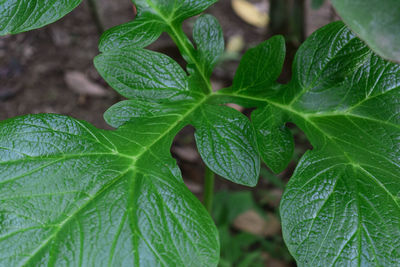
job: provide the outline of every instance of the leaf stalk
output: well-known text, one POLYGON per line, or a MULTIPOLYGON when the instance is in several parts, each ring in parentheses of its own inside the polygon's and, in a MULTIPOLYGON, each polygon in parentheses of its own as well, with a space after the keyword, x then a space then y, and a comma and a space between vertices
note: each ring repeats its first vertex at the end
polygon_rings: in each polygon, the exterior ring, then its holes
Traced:
POLYGON ((203 202, 204 206, 211 215, 213 202, 214 192, 214 187, 215 175, 212 170, 205 166, 205 172, 204 179, 205 177, 204 183, 203 202))
POLYGON ((183 31, 181 25, 170 25, 168 33, 178 48, 183 57, 188 64, 193 64, 197 71, 200 75, 207 89, 203 92, 207 95, 212 93, 212 88, 210 80, 206 75, 204 70, 201 64, 195 55, 196 51, 192 43, 183 31))

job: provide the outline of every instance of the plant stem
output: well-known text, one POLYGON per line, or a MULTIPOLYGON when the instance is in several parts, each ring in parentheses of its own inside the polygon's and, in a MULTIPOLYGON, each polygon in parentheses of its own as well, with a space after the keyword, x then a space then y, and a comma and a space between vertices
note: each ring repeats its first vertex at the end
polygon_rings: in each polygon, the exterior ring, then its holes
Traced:
POLYGON ((205 166, 205 176, 204 174, 205 179, 204 184, 203 203, 209 213, 211 214, 212 210, 213 201, 214 191, 214 184, 215 176, 212 170, 205 166))
POLYGON ((104 31, 104 27, 101 21, 98 9, 97 8, 96 0, 88 0, 88 4, 90 11, 91 14, 94 21, 99 34, 101 35, 104 31))
POLYGON ((197 59, 195 55, 195 49, 193 45, 187 35, 183 32, 182 25, 171 25, 168 32, 170 36, 177 46, 186 62, 193 64, 200 76, 204 83, 206 87, 204 93, 208 95, 212 92, 212 88, 209 77, 207 78, 202 67, 200 63, 197 59))

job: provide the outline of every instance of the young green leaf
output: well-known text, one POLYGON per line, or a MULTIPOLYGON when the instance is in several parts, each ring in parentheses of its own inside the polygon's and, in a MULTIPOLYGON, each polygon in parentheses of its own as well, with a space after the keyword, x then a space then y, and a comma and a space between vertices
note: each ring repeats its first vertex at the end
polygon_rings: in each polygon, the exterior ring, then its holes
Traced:
POLYGON ((204 72, 208 78, 210 77, 214 67, 223 53, 224 49, 224 40, 222 30, 216 18, 211 15, 206 14, 202 16, 196 20, 193 31, 193 38, 197 47, 198 55, 201 61, 201 64, 204 72))
POLYGON ((232 90, 237 93, 268 91, 265 89, 274 85, 282 70, 285 56, 285 43, 282 36, 275 36, 251 49, 246 52, 241 61, 233 81, 232 90))
POLYGON ((400 2, 396 0, 332 0, 333 5, 346 24, 377 53, 381 56, 392 61, 400 62, 400 37, 398 33, 400 32, 400 2))
POLYGON ((285 125, 285 114, 280 110, 271 105, 267 105, 264 107, 256 110, 251 114, 251 118, 256 131, 257 140, 259 151, 264 162, 273 172, 278 173, 284 170, 292 159, 294 148, 294 142, 292 134, 289 129, 285 125))
POLYGON ((205 105, 198 109, 194 116, 194 125, 196 129, 195 136, 197 147, 202 158, 209 168, 216 173, 221 176, 236 183, 251 186, 255 186, 258 180, 260 168, 260 163, 254 129, 247 118, 241 113, 231 108, 225 106, 205 105))
POLYGON ((210 41, 214 42, 212 46, 215 51, 211 51, 207 44, 200 42, 198 51, 195 50, 191 42, 183 32, 182 27, 182 23, 185 19, 203 12, 207 8, 213 4, 218 0, 196 0, 192 1, 186 0, 136 0, 134 2, 138 10, 137 18, 133 22, 110 29, 102 36, 99 47, 100 51, 105 52, 114 49, 119 49, 127 47, 134 48, 132 47, 142 48, 156 40, 163 31, 167 32, 175 42, 188 64, 188 71, 191 75, 189 81, 191 88, 195 88, 199 92, 211 92, 211 85, 209 80, 210 70, 213 66, 208 66, 204 60, 210 63, 210 60, 216 60, 222 43, 223 43, 222 36, 218 23, 209 16, 200 19, 201 25, 209 28, 195 30, 196 34, 201 33, 209 32, 210 41), (146 23, 150 24, 146 31, 146 23), (213 58, 211 58, 209 53, 212 53, 213 58), (133 27, 138 31, 133 31, 133 27))
MULTIPOLYGON (((207 92, 211 91, 209 77, 213 68, 223 50, 224 44, 221 29, 215 18, 208 14, 199 18, 194 28, 194 37, 197 47, 186 50, 186 46, 180 46, 181 50, 185 51, 188 62, 189 76, 181 69, 179 65, 167 56, 154 52, 138 48, 134 44, 120 49, 107 50, 95 59, 95 66, 106 81, 121 94, 131 100, 116 104, 106 112, 105 119, 113 127, 120 126, 129 121, 138 126, 142 120, 150 120, 154 116, 164 117, 166 125, 171 120, 172 127, 176 127, 175 122, 181 125, 194 124, 197 130, 198 143, 202 157, 208 166, 217 173, 230 180, 246 185, 254 186, 257 181, 260 166, 254 130, 247 118, 238 112, 228 108, 207 104, 210 98, 207 92), (223 149, 222 152, 226 159, 220 159, 216 153, 217 149, 223 149), (211 131, 216 139, 207 140, 206 131, 211 131), (198 89, 204 85, 207 95, 198 89), (211 116, 204 117, 204 113, 213 113, 217 112, 211 116), (233 132, 227 131, 231 126, 233 132)), ((141 8, 147 12, 160 13, 152 4, 147 6, 143 3, 141 8)), ((172 34, 172 38, 180 45, 182 40, 187 40, 180 35, 172 34)), ((170 30, 176 28, 169 26, 170 30)))
POLYGON ((103 53, 96 57, 94 62, 97 69, 106 81, 117 91, 122 95, 128 98, 136 98, 145 99, 149 101, 171 101, 171 99, 182 99, 187 98, 189 88, 187 76, 183 69, 173 60, 167 56, 159 53, 143 49, 129 48, 123 48, 125 49, 113 50, 103 53))
MULTIPOLYGON (((197 15, 216 2, 218 0, 197 0, 193 1, 185 0, 134 0, 138 11, 137 17, 131 22, 111 28, 104 33, 100 40, 99 49, 102 53, 114 49, 120 49, 126 47, 133 47, 142 48, 154 42, 164 31, 169 33, 180 41, 188 45, 184 50, 190 49, 190 45, 187 40, 182 40, 186 37, 180 31, 180 24, 187 18, 197 15)), ((206 22, 210 20, 208 16, 207 19, 200 19, 206 22)), ((212 27, 211 31, 216 30, 212 27)), ((214 20, 210 23, 216 23, 214 20)), ((211 36, 215 38, 220 36, 211 36)), ((187 56, 185 52, 184 56, 187 56)), ((219 42, 220 40, 215 40, 219 42)))
POLYGON ((0 0, 0 35, 14 34, 42 27, 55 21, 61 18, 70 12, 81 3, 82 0, 47 1, 12 0, 0 0))
MULTIPOLYGON (((278 92, 269 97, 267 92, 262 96, 258 93, 251 94, 240 91, 225 90, 217 94, 230 100, 236 99, 240 102, 261 107, 268 105, 273 106, 272 114, 264 114, 266 124, 277 109, 286 114, 287 120, 296 123, 307 135, 315 149, 304 155, 288 185, 281 203, 283 234, 289 249, 296 259, 299 266, 395 266, 400 264, 400 207, 399 198, 400 186, 397 181, 400 173, 400 121, 399 117, 400 77, 400 66, 386 61, 371 52, 368 47, 340 22, 335 22, 321 29, 312 35, 302 46, 297 53, 294 64, 293 78, 290 84, 278 88, 278 92)), ((262 120, 253 120, 256 129, 261 127, 262 120)), ((261 64, 260 60, 252 65, 261 64)), ((264 90, 276 90, 268 87, 264 90)))
POLYGON ((99 44, 99 48, 100 52, 106 52, 110 50, 117 49, 122 49, 128 47, 144 48, 158 39, 162 32, 166 30, 166 26, 162 23, 161 24, 158 20, 154 20, 151 16, 145 14, 132 21, 121 25, 116 26, 110 29, 103 33, 100 39, 99 44))
POLYGON ((210 217, 199 201, 191 194, 184 184, 175 163, 169 153, 172 137, 175 133, 163 117, 142 121, 141 127, 123 127, 116 131, 99 130, 88 124, 71 118, 57 115, 33 115, 0 122, 0 193, 1 235, 0 242, 1 252, 0 265, 5 266, 124 266, 216 266, 218 261, 218 250, 217 231, 210 217))

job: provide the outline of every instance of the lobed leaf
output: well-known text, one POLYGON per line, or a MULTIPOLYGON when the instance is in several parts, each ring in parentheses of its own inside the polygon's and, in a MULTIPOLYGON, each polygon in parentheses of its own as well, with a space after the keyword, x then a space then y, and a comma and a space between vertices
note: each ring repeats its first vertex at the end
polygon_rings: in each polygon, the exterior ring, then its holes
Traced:
POLYGON ((138 11, 137 17, 133 21, 120 25, 114 27, 106 31, 101 37, 99 44, 99 48, 100 52, 104 52, 115 49, 120 49, 126 47, 134 47, 143 48, 157 40, 161 33, 174 31, 173 27, 179 26, 182 21, 190 17, 197 15, 216 2, 218 0, 193 0, 195 1, 183 0, 176 1, 170 0, 134 0, 138 11))
MULTIPOLYGON (((130 99, 113 106, 105 115, 106 121, 120 129, 113 131, 99 130, 88 124, 66 117, 54 115, 36 115, 11 119, 0 123, 0 182, 3 186, 0 190, 0 211, 2 219, 0 230, 1 265, 19 266, 40 265, 58 266, 73 265, 119 266, 123 265, 144 266, 217 266, 219 253, 218 234, 210 216, 199 202, 184 185, 178 168, 169 151, 173 138, 182 127, 192 122, 194 113, 207 103, 207 96, 189 90, 189 78, 175 61, 164 55, 141 49, 159 36, 161 24, 166 25, 169 30, 187 16, 199 13, 214 1, 167 1, 169 5, 164 1, 137 1, 139 12, 138 19, 128 25, 112 29, 105 33, 99 47, 104 52, 96 58, 95 65, 104 78, 120 93, 130 99), (151 16, 155 19, 149 23, 153 27, 147 32, 140 19, 146 22, 151 16), (174 8, 168 21, 163 20, 168 7, 174 8), (127 26, 135 26, 134 33, 126 30, 127 26)), ((200 56, 190 55, 197 65, 200 56)), ((207 49, 202 49, 202 56, 206 56, 207 49)))
MULTIPOLYGON (((281 202, 281 211, 284 240, 299 266, 395 266, 400 264, 400 206, 399 199, 400 187, 398 181, 400 170, 400 89, 400 66, 382 59, 370 51, 367 46, 339 21, 326 26, 315 33, 303 44, 297 53, 294 63, 292 80, 289 84, 277 87, 266 87, 264 93, 244 91, 241 86, 224 90, 218 94, 230 100, 234 99, 261 108, 252 115, 253 123, 259 134, 258 143, 262 154, 265 149, 270 149, 269 153, 282 150, 281 142, 272 142, 270 135, 260 136, 260 129, 271 129, 274 120, 279 122, 275 127, 275 133, 281 127, 283 120, 296 123, 307 135, 314 148, 304 155, 286 189, 281 202), (270 145, 262 148, 260 145, 270 145)), ((284 165, 286 158, 278 154, 276 163, 284 165)), ((262 66, 262 58, 252 64, 262 66)))
MULTIPOLYGON (((298 122, 306 131, 316 151, 307 154, 299 165, 286 190, 281 207, 283 220, 284 236, 291 250, 301 265, 352 266, 396 265, 400 263, 400 249, 398 241, 400 236, 400 206, 398 200, 400 189, 396 182, 400 171, 400 127, 398 115, 400 108, 398 101, 384 101, 389 98, 399 99, 400 66, 383 60, 371 52, 347 29, 340 23, 335 23, 314 34, 315 38, 337 27, 335 38, 331 46, 319 48, 329 55, 329 51, 346 51, 350 43, 356 43, 352 52, 342 59, 342 64, 336 63, 337 55, 332 57, 327 65, 319 72, 319 76, 329 77, 328 81, 314 78, 313 86, 303 87, 292 101, 292 106, 303 110, 302 122, 298 122), (348 66, 345 58, 351 58, 355 62, 348 66), (293 200, 302 205, 289 207, 293 200), (334 46, 336 40, 342 45, 341 49, 334 46), (317 103, 315 99, 324 100, 317 103)), ((303 63, 300 68, 313 69, 312 64, 303 63)), ((313 38, 306 45, 312 46, 313 38)))
POLYGON ((259 159, 254 130, 246 117, 230 108, 207 104, 208 97, 200 94, 190 87, 186 88, 188 77, 178 65, 166 56, 153 52, 134 48, 130 49, 126 48, 121 50, 111 51, 102 54, 96 58, 95 64, 101 75, 117 90, 130 99, 119 103, 110 108, 105 114, 106 121, 112 126, 117 127, 129 122, 136 125, 141 125, 142 120, 151 121, 153 117, 163 117, 168 124, 169 118, 173 118, 172 122, 178 120, 181 125, 193 124, 196 129, 196 138, 200 153, 206 164, 218 174, 232 181, 246 185, 254 186, 258 180, 259 168, 259 159), (186 84, 180 88, 167 88, 171 84, 186 84), (149 63, 150 67, 146 66, 147 59, 154 61, 149 63), (147 69, 141 70, 138 66, 145 66, 147 69), (215 151, 219 151, 224 156, 219 156, 215 151), (149 86, 145 87, 147 83, 143 81, 149 81, 149 86), (157 68, 151 68, 152 65, 157 65, 157 68), (165 69, 165 73, 157 71, 165 69), (121 67, 125 70, 120 72, 121 67), (152 86, 151 91, 147 88, 152 86))
MULTIPOLYGON (((163 117, 168 121, 171 116, 179 119, 181 125, 194 124, 197 131, 198 143, 202 157, 206 164, 217 173, 226 178, 242 184, 254 186, 258 179, 259 167, 259 160, 254 130, 245 116, 230 109, 208 104, 210 97, 198 89, 205 85, 203 81, 209 80, 213 67, 223 52, 224 46, 222 31, 216 19, 210 15, 204 15, 197 20, 194 29, 194 38, 198 50, 192 50, 193 54, 187 54, 190 61, 188 65, 189 76, 183 71, 179 65, 167 56, 154 52, 142 49, 133 41, 131 46, 126 46, 120 49, 110 49, 95 58, 95 65, 99 72, 110 85, 129 100, 118 103, 109 109, 105 114, 105 119, 111 126, 118 127, 127 122, 140 126, 142 120, 150 120, 154 117, 163 117), (221 163, 211 159, 217 155, 210 154, 210 149, 222 149, 227 158, 221 163), (214 136, 204 136, 205 129, 210 126, 211 119, 214 136), (223 111, 219 116, 214 115, 206 118, 202 115, 213 110, 216 112, 223 111), (221 127, 232 127, 236 127, 235 132, 223 131, 221 127), (243 134, 239 131, 247 131, 243 134), (223 140, 224 144, 218 144, 223 140), (222 134, 225 138, 221 139, 222 134)), ((155 5, 137 2, 136 4, 143 10, 151 11, 153 15, 160 12, 155 5)))
POLYGON ((188 123, 196 127, 195 137, 200 153, 208 167, 231 181, 252 186, 256 184, 259 171, 259 155, 277 173, 287 165, 294 148, 290 132, 284 126, 285 122, 294 122, 305 132, 314 148, 304 155, 286 189, 281 206, 284 239, 299 266, 341 266, 400 265, 400 214, 398 175, 400 171, 400 66, 381 59, 340 22, 333 23, 316 32, 302 45, 295 58, 292 81, 284 86, 276 83, 284 61, 284 43, 282 37, 275 37, 246 52, 235 76, 233 86, 213 93, 208 78, 223 46, 219 25, 212 16, 199 17, 194 30, 196 49, 178 28, 184 19, 200 13, 215 1, 185 0, 171 1, 137 0, 138 17, 134 22, 111 29, 102 38, 100 48, 103 53, 96 58, 95 65, 109 84, 129 99, 115 105, 106 112, 105 117, 109 124, 120 128, 115 131, 103 131, 74 119, 53 115, 39 115, 17 118, 0 123, 0 215, 0 244, 2 265, 142 265, 147 266, 170 265, 217 265, 218 258, 217 232, 206 212, 184 186, 178 168, 168 152, 175 134, 188 123), (156 39, 162 31, 167 31, 177 44, 188 64, 189 77, 170 57, 142 49, 156 39), (244 115, 219 104, 233 102, 257 108, 250 123, 244 115), (204 34, 209 43, 201 39, 204 34))
POLYGON ((39 28, 51 23, 63 17, 70 12, 81 3, 82 0, 68 0, 60 1, 48 0, 44 1, 14 0, 0 0, 0 35, 14 34, 39 28))
POLYGON ((35 266, 39 265, 58 266, 178 266, 189 265, 193 266, 216 265, 218 261, 218 250, 217 231, 208 213, 185 186, 174 161, 168 153, 172 138, 176 131, 169 123, 174 118, 162 118, 142 121, 141 127, 123 127, 116 131, 99 130, 88 124, 71 118, 57 115, 32 115, 0 122, 0 213, 2 219, 0 223, 0 266, 35 266))

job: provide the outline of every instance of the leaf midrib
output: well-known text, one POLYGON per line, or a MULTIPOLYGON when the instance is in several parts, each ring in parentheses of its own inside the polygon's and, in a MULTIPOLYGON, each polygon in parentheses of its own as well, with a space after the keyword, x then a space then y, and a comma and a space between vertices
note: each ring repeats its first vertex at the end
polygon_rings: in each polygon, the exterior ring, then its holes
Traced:
MULTIPOLYGON (((400 125, 395 124, 388 121, 379 120, 372 117, 368 117, 353 113, 347 112, 335 112, 329 111, 322 113, 303 112, 296 109, 291 106, 293 105, 288 105, 277 102, 267 98, 263 98, 254 96, 243 95, 234 93, 224 92, 217 92, 212 96, 216 97, 220 96, 222 97, 224 96, 241 98, 241 99, 253 101, 261 103, 266 103, 270 105, 274 106, 282 110, 287 113, 295 115, 302 118, 303 120, 308 122, 310 118, 318 118, 336 116, 353 117, 372 121, 383 124, 400 129, 400 125)), ((351 106, 348 110, 352 110, 351 106)))
MULTIPOLYGON (((187 41, 186 43, 182 38, 181 29, 177 27, 179 26, 174 25, 172 20, 170 18, 166 18, 158 8, 150 1, 146 0, 146 1, 153 10, 157 12, 161 19, 163 20, 170 30, 169 34, 174 41, 176 41, 176 45, 185 52, 185 54, 189 57, 191 61, 195 66, 202 79, 207 87, 208 91, 207 93, 211 93, 212 91, 212 87, 210 81, 206 76, 206 74, 202 67, 201 63, 199 62, 193 54, 191 50, 187 45, 187 41)), ((177 11, 173 12, 171 13, 173 14, 177 11)))
MULTIPOLYGON (((240 98, 259 102, 263 102, 276 107, 282 110, 287 113, 294 115, 310 125, 317 131, 330 140, 343 154, 345 159, 347 159, 349 165, 356 169, 361 173, 363 173, 374 183, 384 190, 394 203, 400 211, 400 204, 397 200, 395 196, 390 192, 383 183, 363 168, 363 164, 359 164, 358 162, 353 160, 343 149, 337 142, 334 137, 331 136, 323 130, 317 125, 312 120, 312 118, 319 118, 336 116, 351 117, 367 120, 386 125, 390 126, 397 129, 400 129, 400 126, 390 122, 377 119, 347 112, 338 112, 316 113, 304 113, 292 107, 292 105, 287 105, 276 102, 266 98, 253 97, 249 96, 240 95, 233 93, 229 93, 223 92, 216 95, 225 96, 236 97, 240 98)), ((360 233, 363 228, 360 224, 357 229, 356 233, 360 233)), ((361 249, 361 244, 359 244, 359 249, 361 249)), ((360 223, 361 218, 359 218, 360 223)), ((356 201, 359 203, 359 200, 356 201)), ((338 139, 342 141, 344 140, 338 139)), ((360 214, 361 217, 361 211, 360 214)))
POLYGON ((105 192, 116 183, 129 172, 132 168, 133 167, 128 167, 128 168, 122 171, 120 175, 119 175, 109 183, 103 187, 79 208, 70 215, 59 224, 56 226, 57 230, 55 231, 38 246, 30 255, 30 257, 26 258, 21 264, 21 266, 29 266, 30 261, 39 253, 48 246, 51 241, 56 238, 58 234, 63 228, 66 225, 72 220, 83 210, 89 205, 96 199, 105 192))
MULTIPOLYGON (((337 137, 333 137, 320 128, 311 118, 320 118, 324 117, 335 116, 354 117, 373 121, 379 123, 384 124, 400 129, 400 126, 386 121, 381 121, 374 118, 366 117, 358 115, 351 113, 328 113, 326 114, 304 113, 295 109, 291 105, 287 105, 276 102, 266 98, 252 97, 250 96, 240 95, 233 93, 229 93, 225 92, 219 93, 219 92, 215 95, 224 96, 238 97, 240 98, 259 102, 263 102, 274 106, 282 110, 287 113, 294 115, 310 125, 317 131, 320 133, 326 138, 342 152, 344 157, 346 158, 349 164, 356 168, 361 168, 360 171, 363 171, 361 164, 351 158, 335 139, 337 137)), ((380 185, 388 193, 396 204, 400 205, 396 200, 394 196, 387 190, 388 189, 381 184, 380 185)), ((339 140, 343 142, 340 138, 339 140)))
MULTIPOLYGON (((133 160, 132 164, 126 169, 122 171, 120 175, 113 179, 111 182, 104 186, 98 191, 87 201, 78 209, 75 211, 59 224, 56 231, 51 234, 38 248, 34 250, 32 254, 21 263, 22 266, 28 265, 31 260, 55 238, 65 225, 66 225, 72 220, 86 207, 91 204, 94 200, 105 192, 126 175, 130 170, 135 170, 137 161, 150 150, 152 146, 156 145, 156 144, 170 133, 176 129, 180 124, 207 101, 209 97, 204 97, 201 100, 183 114, 168 128, 160 135, 149 144, 143 148, 139 154, 132 156, 128 157, 133 160)), ((109 155, 120 156, 119 151, 117 154, 113 154, 109 153, 109 155)), ((121 154, 123 158, 126 158, 126 155, 121 154)), ((85 156, 85 154, 77 156, 85 156)), ((62 159, 60 159, 55 162, 58 162, 62 159)))

